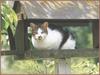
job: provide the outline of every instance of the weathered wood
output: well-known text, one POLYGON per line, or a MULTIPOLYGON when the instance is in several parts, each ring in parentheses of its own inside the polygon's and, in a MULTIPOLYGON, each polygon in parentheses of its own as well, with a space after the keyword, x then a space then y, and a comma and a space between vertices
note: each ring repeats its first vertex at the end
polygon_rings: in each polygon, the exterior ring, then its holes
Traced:
POLYGON ((22 57, 23 59, 24 55, 24 51, 25 47, 24 43, 25 45, 24 40, 25 40, 24 37, 24 28, 23 21, 22 21, 18 22, 18 23, 15 34, 15 42, 16 48, 16 52, 23 52, 23 54, 17 54, 17 55, 20 59, 22 57))
MULTIPOLYGON (((30 26, 28 25, 32 22, 37 24, 38 23, 42 23, 46 21, 50 23, 48 24, 53 24, 61 26, 85 26, 89 25, 90 21, 92 23, 96 22, 95 23, 100 21, 97 19, 26 19, 25 21, 24 19, 25 25, 30 26)), ((19 21, 21 21, 20 19, 19 21)))
POLYGON ((95 48, 99 48, 99 22, 93 22, 92 25, 93 39, 93 47, 95 48))
POLYGON ((23 19, 24 21, 24 17, 22 11, 23 9, 21 4, 20 1, 15 1, 13 9, 14 9, 14 10, 17 14, 18 20, 22 19, 20 20, 22 21, 18 21, 18 24, 16 30, 15 36, 16 50, 23 52, 22 54, 17 54, 18 58, 23 58, 24 56, 24 51, 29 49, 29 43, 28 39, 27 26, 25 25, 23 19))
MULTIPOLYGON (((25 52, 25 57, 26 58, 37 58, 35 59, 40 58, 63 58, 76 57, 98 57, 99 55, 98 51, 99 53, 99 49, 74 49, 76 50, 70 49, 66 49, 68 50, 34 50, 25 52)), ((10 55, 23 54, 24 52, 20 52, 25 50, 23 50, 19 51, 21 50, 17 50, 15 51, 1 51, 1 55, 10 55)))
POLYGON ((13 8, 16 13, 20 13, 21 9, 21 3, 19 1, 15 1, 14 4, 13 8))
POLYGON ((14 4, 13 9, 17 15, 18 19, 21 19, 21 15, 22 11, 21 12, 22 6, 20 2, 21 1, 15 1, 14 4))
POLYGON ((59 59, 55 60, 55 70, 56 74, 71 74, 71 58, 67 58, 65 59, 59 59))
POLYGON ((27 25, 25 25, 24 19, 24 15, 22 13, 22 18, 24 29, 24 47, 25 47, 24 51, 26 51, 30 49, 30 45, 28 37, 28 29, 27 25))
POLYGON ((7 30, 8 32, 9 40, 10 44, 10 48, 11 50, 15 50, 16 49, 15 44, 15 39, 11 29, 10 26, 9 26, 7 30))
POLYGON ((99 18, 99 0, 81 0, 83 1, 79 0, 47 0, 49 1, 45 0, 40 1, 42 0, 29 0, 27 1, 21 1, 21 3, 29 19, 30 18, 51 18, 66 19, 95 19, 99 18))

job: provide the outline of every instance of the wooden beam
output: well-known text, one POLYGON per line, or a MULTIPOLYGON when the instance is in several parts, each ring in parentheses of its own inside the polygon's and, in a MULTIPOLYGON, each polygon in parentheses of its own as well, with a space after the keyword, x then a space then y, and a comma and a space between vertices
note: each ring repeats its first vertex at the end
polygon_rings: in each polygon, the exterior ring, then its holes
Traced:
MULTIPOLYGON (((97 19, 26 19, 25 21, 24 19, 25 25, 29 26, 29 23, 32 22, 37 24, 38 23, 42 23, 46 21, 50 23, 48 24, 55 24, 61 26, 85 26, 89 25, 90 22, 94 23, 92 22, 99 22, 99 20, 97 19)), ((21 21, 20 19, 19 21, 21 21)))
MULTIPOLYGON (((30 52, 30 50, 24 53, 25 54, 25 58, 29 58, 27 59, 34 58, 63 58, 76 57, 99 57, 99 49, 73 49, 75 50, 71 49, 66 49, 68 50, 31 50, 30 52)), ((20 52, 24 50, 18 51, 20 50, 12 51, 14 50, 10 51, 1 51, 1 55, 10 55, 23 54, 23 52, 20 52)))

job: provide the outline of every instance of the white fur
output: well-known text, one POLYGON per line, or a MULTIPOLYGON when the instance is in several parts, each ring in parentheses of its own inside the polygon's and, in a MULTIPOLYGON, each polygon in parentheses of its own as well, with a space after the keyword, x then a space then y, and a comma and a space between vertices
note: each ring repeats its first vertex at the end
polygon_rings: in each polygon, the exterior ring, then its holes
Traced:
MULTIPOLYGON (((51 30, 49 27, 48 29, 48 34, 44 40, 38 41, 36 39, 35 40, 33 36, 32 38, 32 42, 34 47, 38 49, 58 49, 63 37, 61 33, 60 32, 56 30, 51 30)), ((65 43, 62 47, 61 49, 74 49, 75 47, 75 43, 76 43, 74 39, 73 41, 71 34, 65 43)), ((37 35, 41 35, 41 31, 39 28, 39 34, 37 35)))
POLYGON ((40 49, 58 49, 61 41, 62 41, 62 34, 56 30, 52 30, 48 28, 48 34, 44 40, 38 41, 33 38, 35 37, 32 37, 32 42, 34 47, 40 49))

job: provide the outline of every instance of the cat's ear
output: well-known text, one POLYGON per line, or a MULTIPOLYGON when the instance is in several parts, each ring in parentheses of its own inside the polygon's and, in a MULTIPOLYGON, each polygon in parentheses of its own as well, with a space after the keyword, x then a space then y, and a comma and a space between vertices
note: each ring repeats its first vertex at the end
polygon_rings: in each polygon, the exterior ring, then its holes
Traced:
POLYGON ((48 22, 44 22, 42 25, 42 27, 46 29, 48 26, 48 22))
POLYGON ((30 23, 30 27, 33 29, 35 29, 36 25, 34 23, 30 23))

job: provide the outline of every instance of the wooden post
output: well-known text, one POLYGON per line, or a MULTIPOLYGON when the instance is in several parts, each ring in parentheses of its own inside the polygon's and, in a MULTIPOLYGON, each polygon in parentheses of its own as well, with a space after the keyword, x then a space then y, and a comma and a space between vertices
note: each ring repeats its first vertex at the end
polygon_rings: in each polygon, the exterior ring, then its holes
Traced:
POLYGON ((24 54, 24 48, 25 50, 24 43, 24 26, 22 21, 20 21, 20 23, 19 21, 16 29, 15 38, 16 50, 21 53, 18 54, 16 55, 20 58, 23 58, 24 54))
POLYGON ((24 13, 23 13, 23 9, 21 4, 20 1, 15 1, 13 9, 14 9, 14 11, 15 11, 18 17, 18 20, 20 20, 21 19, 21 21, 18 21, 18 25, 17 24, 16 33, 15 33, 15 44, 16 44, 16 50, 20 51, 18 52, 19 54, 17 54, 17 58, 20 59, 24 58, 24 52, 29 49, 29 41, 28 41, 27 25, 26 26, 24 21, 24 13), (20 52, 20 53, 19 52, 20 52))
POLYGON ((99 21, 95 21, 93 22, 92 23, 92 27, 93 39, 93 48, 99 48, 99 21))
POLYGON ((71 74, 71 64, 70 64, 71 62, 70 58, 66 58, 68 59, 57 59, 59 60, 55 62, 56 74, 71 74))
POLYGON ((16 49, 15 44, 15 39, 11 29, 10 26, 9 26, 7 30, 8 32, 9 40, 10 44, 10 48, 11 50, 15 50, 16 49))

